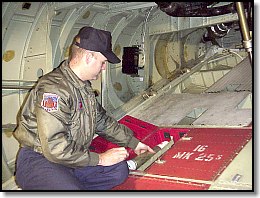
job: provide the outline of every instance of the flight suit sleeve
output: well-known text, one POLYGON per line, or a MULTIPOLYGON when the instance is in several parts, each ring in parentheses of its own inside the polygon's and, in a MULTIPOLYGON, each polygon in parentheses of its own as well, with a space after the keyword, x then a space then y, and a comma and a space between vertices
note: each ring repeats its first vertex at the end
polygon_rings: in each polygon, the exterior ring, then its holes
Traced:
POLYGON ((77 144, 73 137, 72 132, 70 127, 72 123, 71 116, 73 105, 72 101, 70 101, 69 94, 64 90, 59 89, 56 87, 49 87, 45 84, 44 88, 39 88, 36 94, 36 108, 35 108, 38 125, 38 132, 41 143, 43 155, 49 160, 56 163, 62 164, 66 166, 73 167, 94 166, 98 164, 99 160, 99 157, 97 153, 91 152, 81 144, 77 144))
POLYGON ((133 131, 127 127, 119 123, 113 118, 107 115, 106 112, 102 106, 97 102, 97 134, 112 142, 117 144, 120 146, 129 147, 133 149, 135 149, 140 140, 134 137, 133 131))

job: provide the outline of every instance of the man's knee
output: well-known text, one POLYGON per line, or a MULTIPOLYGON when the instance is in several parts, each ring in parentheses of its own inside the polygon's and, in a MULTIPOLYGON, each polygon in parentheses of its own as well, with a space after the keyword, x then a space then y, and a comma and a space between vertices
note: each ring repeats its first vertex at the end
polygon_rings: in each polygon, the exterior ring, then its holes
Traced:
POLYGON ((124 160, 122 163, 121 161, 118 165, 117 170, 117 174, 115 176, 115 180, 117 184, 118 185, 124 182, 128 177, 129 173, 129 169, 127 164, 124 160))

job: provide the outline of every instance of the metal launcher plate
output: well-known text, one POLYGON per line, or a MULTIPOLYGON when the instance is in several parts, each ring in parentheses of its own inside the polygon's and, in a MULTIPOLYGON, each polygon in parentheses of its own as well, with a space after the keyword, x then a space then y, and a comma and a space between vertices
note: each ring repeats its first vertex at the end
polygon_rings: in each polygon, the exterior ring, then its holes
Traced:
MULTIPOLYGON (((252 137, 252 127, 234 128, 163 128, 150 124, 129 116, 126 116, 119 121, 133 130, 137 138, 152 147, 166 140, 170 140, 171 136, 176 143, 160 157, 160 161, 165 163, 154 163, 144 171, 131 171, 127 180, 122 184, 114 188, 114 190, 207 190, 214 182, 249 141, 252 137)), ((116 145, 108 142, 98 136, 93 143, 93 147, 100 148, 108 148, 117 147, 116 145), (104 144, 109 145, 104 147, 104 144)), ((135 155, 133 151, 129 150, 130 155, 129 159, 133 158, 135 155)))

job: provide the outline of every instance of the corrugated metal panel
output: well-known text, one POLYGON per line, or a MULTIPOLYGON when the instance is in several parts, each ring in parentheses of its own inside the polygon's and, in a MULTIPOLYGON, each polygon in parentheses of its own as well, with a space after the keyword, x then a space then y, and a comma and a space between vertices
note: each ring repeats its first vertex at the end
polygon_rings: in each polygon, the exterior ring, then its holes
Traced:
POLYGON ((214 84, 208 89, 204 92, 210 93, 211 92, 232 91, 252 91, 252 69, 249 58, 247 57, 236 66, 229 72, 218 81, 214 84))

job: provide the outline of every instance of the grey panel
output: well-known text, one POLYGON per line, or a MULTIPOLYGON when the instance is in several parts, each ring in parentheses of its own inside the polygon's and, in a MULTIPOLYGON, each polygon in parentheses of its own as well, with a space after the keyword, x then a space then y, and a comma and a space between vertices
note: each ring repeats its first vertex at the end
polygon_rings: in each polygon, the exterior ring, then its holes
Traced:
POLYGON ((218 81, 214 84, 208 89, 205 91, 208 93, 212 92, 231 91, 243 91, 247 90, 248 91, 252 91, 252 68, 249 59, 249 57, 247 57, 242 61, 229 72, 218 81))
POLYGON ((199 108, 203 108, 204 112, 195 120, 193 121, 192 125, 215 126, 248 126, 252 121, 252 109, 248 108, 242 109, 237 106, 251 93, 247 91, 242 92, 232 92, 214 93, 192 94, 185 93, 181 94, 175 94, 169 92, 151 100, 150 101, 139 106, 130 112, 129 115, 133 116, 158 126, 168 126, 177 125, 195 109, 199 108))

